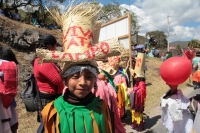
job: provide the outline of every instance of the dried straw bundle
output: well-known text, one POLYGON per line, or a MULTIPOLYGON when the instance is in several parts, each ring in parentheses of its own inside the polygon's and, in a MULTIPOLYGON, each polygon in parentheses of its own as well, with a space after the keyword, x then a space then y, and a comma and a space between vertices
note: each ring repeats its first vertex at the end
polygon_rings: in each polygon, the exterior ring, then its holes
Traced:
POLYGON ((118 39, 112 39, 101 42, 98 43, 99 36, 101 25, 100 21, 96 21, 96 17, 99 11, 100 11, 100 7, 96 4, 92 4, 87 2, 83 2, 77 5, 74 5, 74 1, 67 7, 66 11, 62 14, 60 14, 58 10, 49 11, 48 9, 47 9, 53 17, 58 24, 62 26, 63 34, 63 48, 64 52, 54 51, 50 51, 42 49, 36 49, 37 56, 41 58, 43 63, 44 62, 51 62, 49 61, 58 62, 64 62, 64 64, 63 71, 72 66, 78 64, 84 64, 91 65, 97 67, 97 65, 95 59, 104 58, 106 58, 112 56, 119 56, 124 49, 119 43, 118 39))

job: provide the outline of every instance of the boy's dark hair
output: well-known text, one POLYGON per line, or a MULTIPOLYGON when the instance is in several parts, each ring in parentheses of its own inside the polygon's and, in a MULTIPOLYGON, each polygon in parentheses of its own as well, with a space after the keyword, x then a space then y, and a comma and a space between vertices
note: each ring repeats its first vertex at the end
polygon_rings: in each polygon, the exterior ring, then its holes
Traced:
POLYGON ((0 51, 1 55, 0 53, 0 59, 7 60, 8 61, 12 61, 16 63, 17 64, 19 64, 14 53, 13 52, 9 47, 0 46, 0 51))

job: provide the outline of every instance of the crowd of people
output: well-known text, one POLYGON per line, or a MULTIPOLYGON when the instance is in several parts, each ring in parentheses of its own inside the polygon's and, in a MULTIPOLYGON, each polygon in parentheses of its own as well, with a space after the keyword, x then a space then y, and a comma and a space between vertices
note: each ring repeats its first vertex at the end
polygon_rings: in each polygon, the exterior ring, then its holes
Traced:
MULTIPOLYGON (((143 112, 145 108, 145 102, 147 95, 145 79, 145 58, 146 56, 144 48, 139 48, 135 57, 132 69, 129 59, 129 52, 121 47, 117 38, 98 43, 97 38, 95 33, 101 30, 95 27, 96 15, 99 12, 98 7, 85 3, 80 3, 66 11, 66 17, 63 18, 63 52, 57 50, 58 43, 53 35, 49 34, 44 34, 39 37, 38 44, 36 51, 36 55, 31 62, 38 89, 40 100, 37 96, 34 100, 35 105, 37 108, 37 121, 41 123, 38 129, 38 133, 76 133, 125 133, 124 123, 122 123, 122 119, 127 117, 127 108, 131 113, 131 128, 137 131, 145 131, 145 121, 143 116, 143 112), (58 62, 63 64, 61 68, 58 64, 58 62), (77 18, 81 20, 77 22, 77 18)), ((198 126, 199 115, 193 116, 192 111, 196 114, 199 110, 198 102, 195 104, 190 101, 195 98, 187 99, 178 88, 178 85, 184 82, 189 76, 191 72, 191 61, 182 57, 170 57, 164 61, 160 69, 161 76, 169 87, 169 91, 161 97, 161 102, 162 120, 163 124, 167 129, 169 133, 189 133, 192 131, 199 131, 198 126), (188 109, 195 106, 196 110, 188 109), (181 67, 185 71, 179 71, 181 67), (179 78, 175 74, 181 75, 179 78)), ((13 52, 8 47, 0 47, 0 119, 0 133, 17 133, 18 125, 18 120, 17 113, 15 109, 16 105, 15 98, 17 91, 17 65, 18 63, 13 52)))
POLYGON ((17 21, 21 21, 22 18, 19 12, 18 13, 18 9, 15 9, 14 12, 9 12, 11 11, 7 8, 4 8, 4 10, 1 6, 0 11, 0 15, 3 16, 4 16, 17 21))
MULTIPOLYGON (((60 26, 59 28, 55 22, 54 24, 54 22, 48 25, 45 25, 44 21, 41 19, 39 19, 39 13, 37 10, 32 13, 31 14, 31 22, 34 26, 38 27, 45 28, 52 30, 57 29, 60 31, 61 31, 60 28, 60 26)), ((20 14, 18 9, 15 9, 15 10, 11 12, 9 9, 10 8, 4 8, 4 10, 1 6, 0 9, 0 16, 4 16, 17 21, 22 22, 23 20, 21 14, 20 14)))

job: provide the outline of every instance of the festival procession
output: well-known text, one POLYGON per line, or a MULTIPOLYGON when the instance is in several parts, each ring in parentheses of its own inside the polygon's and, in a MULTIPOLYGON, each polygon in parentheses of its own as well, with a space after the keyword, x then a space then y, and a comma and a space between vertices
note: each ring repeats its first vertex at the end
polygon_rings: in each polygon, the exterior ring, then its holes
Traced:
MULTIPOLYGON (((32 15, 32 27, 41 31, 36 33, 31 30, 24 32, 15 45, 4 45, 0 41, 0 133, 136 133, 140 132, 147 133, 200 133, 199 123, 200 119, 200 51, 200 42, 193 43, 189 42, 186 47, 176 46, 178 47, 169 46, 169 39, 163 34, 159 35, 159 39, 153 36, 153 32, 147 33, 144 43, 139 43, 138 38, 134 42, 132 38, 136 33, 131 32, 132 23, 135 17, 130 12, 106 22, 103 22, 98 18, 103 17, 102 12, 104 7, 97 2, 87 1, 74 1, 65 4, 65 9, 62 13, 58 7, 45 6, 45 10, 48 15, 55 23, 51 23, 51 29, 45 27, 38 18, 41 11, 35 11, 32 15), (23 52, 26 43, 32 41, 34 45, 33 51, 23 52), (165 37, 165 47, 161 48, 158 42, 160 43, 162 37, 165 37), (25 40, 21 39, 31 35, 38 37, 25 40), (23 49, 16 47, 17 43, 23 43, 23 49), (28 60, 27 66, 30 70, 21 62, 28 60), (22 71, 30 74, 21 76, 22 71), (53 29, 53 25, 60 28, 53 29), (23 53, 23 58, 19 55, 23 53)), ((19 27, 21 22, 23 27, 28 24, 23 23, 23 16, 16 19, 10 18, 6 15, 10 14, 14 16, 18 13, 17 9, 15 13, 9 12, 9 8, 2 9, 7 3, 1 6, 0 26, 6 21, 11 24, 17 23, 19 27)))

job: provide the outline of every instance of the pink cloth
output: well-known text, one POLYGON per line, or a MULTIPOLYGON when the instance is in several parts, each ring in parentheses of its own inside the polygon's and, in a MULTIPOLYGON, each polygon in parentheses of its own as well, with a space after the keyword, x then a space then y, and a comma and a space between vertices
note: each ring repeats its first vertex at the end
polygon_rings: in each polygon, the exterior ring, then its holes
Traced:
MULTIPOLYGON (((122 76, 122 74, 119 74, 115 76, 113 81, 115 85, 124 84, 126 86, 126 90, 128 90, 126 82, 126 80, 125 76, 122 76)), ((124 116, 124 108, 118 108, 119 115, 120 117, 124 116)))
POLYGON ((117 74, 119 75, 115 76, 113 81, 115 85, 121 84, 124 83, 125 85, 126 86, 127 86, 126 81, 126 80, 125 76, 122 76, 121 74, 117 74))
POLYGON ((147 94, 146 93, 146 86, 145 82, 141 81, 140 82, 135 84, 134 89, 137 89, 133 91, 135 92, 134 107, 135 111, 139 112, 143 112, 144 111, 145 99, 147 94))
POLYGON ((126 132, 124 127, 122 123, 121 122, 119 115, 117 101, 117 95, 114 89, 110 83, 106 83, 105 81, 97 79, 97 87, 95 91, 94 88, 92 92, 98 97, 98 96, 102 99, 106 101, 109 107, 114 114, 114 121, 115 129, 115 133, 124 133, 126 132), (111 107, 112 104, 112 109, 111 107))

